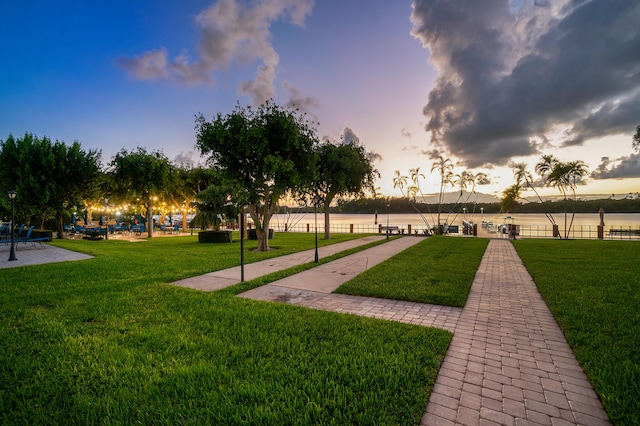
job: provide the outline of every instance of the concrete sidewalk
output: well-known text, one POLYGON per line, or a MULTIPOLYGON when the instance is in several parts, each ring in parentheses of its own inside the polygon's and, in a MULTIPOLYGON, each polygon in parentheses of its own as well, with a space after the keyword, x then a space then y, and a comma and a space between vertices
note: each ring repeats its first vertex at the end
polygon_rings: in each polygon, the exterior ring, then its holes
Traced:
POLYGON ((15 245, 15 252, 17 260, 13 261, 8 261, 10 254, 10 244, 4 244, 0 245, 0 269, 17 267, 21 266, 42 264, 58 262, 80 260, 94 258, 92 256, 76 252, 45 244, 20 243, 15 245))
MULTIPOLYGON (((248 281, 271 273, 314 261, 315 249, 312 249, 248 264, 245 265, 245 280, 248 281)), ((241 282, 241 266, 235 267, 177 281, 172 283, 174 285, 206 291, 215 291, 241 282)), ((322 258, 356 247, 384 239, 386 236, 370 236, 366 237, 347 241, 318 248, 319 257, 322 258)), ((419 238, 410 239, 414 244, 422 240, 419 238)), ((388 256, 390 256, 397 252, 392 249, 388 256)), ((383 246, 398 240, 406 240, 402 238, 397 240, 393 240, 383 246)))

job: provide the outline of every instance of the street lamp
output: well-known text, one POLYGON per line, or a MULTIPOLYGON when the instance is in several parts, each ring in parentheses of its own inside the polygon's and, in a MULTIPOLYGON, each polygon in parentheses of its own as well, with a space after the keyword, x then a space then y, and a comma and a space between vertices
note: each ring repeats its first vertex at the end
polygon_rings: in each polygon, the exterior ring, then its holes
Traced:
POLYGON ((388 199, 386 204, 387 210, 387 219, 386 234, 386 238, 388 241, 389 237, 389 211, 390 203, 388 199))
POLYGON ((318 202, 317 198, 314 197, 314 208, 315 228, 315 252, 314 261, 315 263, 319 263, 318 244, 318 235, 317 214, 317 208, 318 202))
POLYGON ((10 224, 10 233, 11 239, 10 256, 8 261, 14 261, 18 259, 15 254, 14 235, 14 228, 15 230, 14 221, 14 200, 16 196, 16 190, 9 190, 8 194, 11 201, 11 210, 12 216, 10 224))

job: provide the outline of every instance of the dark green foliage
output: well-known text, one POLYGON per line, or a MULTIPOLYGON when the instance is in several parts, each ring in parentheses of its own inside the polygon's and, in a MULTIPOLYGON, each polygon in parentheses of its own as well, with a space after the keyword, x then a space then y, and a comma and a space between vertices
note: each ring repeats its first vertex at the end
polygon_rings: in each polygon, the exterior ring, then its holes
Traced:
POLYGON ((256 109, 236 107, 233 112, 224 116, 219 114, 209 123, 202 115, 196 116, 196 128, 197 146, 204 155, 208 155, 212 164, 226 178, 238 187, 237 200, 239 205, 246 205, 258 229, 260 251, 269 249, 266 234, 271 216, 276 212, 278 200, 288 192, 296 193, 308 187, 315 178, 315 155, 312 149, 317 142, 315 130, 307 120, 296 112, 281 107, 270 101, 256 109))
MULTIPOLYGON (((238 242, 218 245, 198 244, 195 237, 151 239, 141 243, 108 240, 98 244, 77 240, 62 240, 55 245, 81 250, 97 257, 92 260, 7 269, 0 277, 0 424, 387 424, 418 425, 452 334, 445 331, 290 306, 239 299, 224 292, 205 293, 163 284, 177 279, 239 264, 238 242)), ((256 242, 247 242, 247 262, 313 247, 313 236, 304 234, 287 234, 278 239, 279 249, 255 253, 256 242)), ((354 236, 336 235, 338 241, 354 236)))
POLYGON ((407 249, 394 257, 360 274, 337 289, 336 293, 350 294, 460 307, 464 306, 476 272, 488 243, 487 239, 435 236, 407 249))
MULTIPOLYGON (((147 224, 152 223, 152 209, 154 198, 164 195, 169 188, 172 166, 164 154, 158 151, 148 152, 144 148, 138 147, 136 151, 128 151, 124 148, 114 156, 110 164, 115 184, 114 191, 121 197, 129 200, 133 203, 137 199, 141 200, 147 210, 147 224)), ((153 227, 147 226, 148 237, 152 237, 153 227)))
POLYGON ((334 144, 330 142, 325 142, 317 148, 318 170, 318 176, 314 183, 313 191, 323 208, 325 216, 325 224, 324 239, 330 239, 330 206, 336 196, 344 197, 351 196, 359 197, 364 196, 365 191, 374 192, 374 180, 379 175, 373 164, 373 155, 366 152, 365 148, 356 141, 343 141, 339 144, 334 144))
POLYGON ((202 231, 198 233, 198 243, 228 243, 232 242, 232 231, 202 231))
MULTIPOLYGON (((74 142, 70 145, 57 141, 53 142, 47 137, 39 138, 27 132, 24 137, 16 139, 11 135, 4 141, 0 143, 0 191, 5 194, 11 189, 16 189, 16 221, 29 223, 33 219, 42 229, 46 220, 56 218, 58 235, 62 235, 63 227, 63 217, 71 212, 74 206, 82 204, 84 199, 91 191, 99 174, 100 152, 93 150, 84 152, 78 142, 74 142)), ((2 205, 8 206, 8 197, 0 197, 2 205)))
POLYGON ((513 243, 528 270, 533 277, 539 290, 562 329, 575 354, 600 397, 609 416, 615 424, 624 425, 640 424, 640 320, 640 277, 638 263, 640 256, 640 244, 626 241, 596 241, 518 240, 513 243))
POLYGON ((240 213, 240 209, 234 204, 230 202, 236 189, 230 185, 226 185, 222 183, 214 183, 196 195, 196 199, 195 206, 198 212, 191 222, 190 227, 198 227, 204 230, 212 226, 215 231, 219 230, 223 218, 230 221, 234 221, 236 216, 240 213))

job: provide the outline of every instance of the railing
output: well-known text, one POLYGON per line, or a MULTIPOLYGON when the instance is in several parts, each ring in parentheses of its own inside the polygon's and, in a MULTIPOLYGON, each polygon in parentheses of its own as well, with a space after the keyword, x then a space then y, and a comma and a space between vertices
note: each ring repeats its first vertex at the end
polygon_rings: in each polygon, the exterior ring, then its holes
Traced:
MULTIPOLYGON (((380 225, 364 224, 330 224, 330 233, 354 233, 358 234, 377 233, 386 233, 384 229, 380 231, 380 225)), ((539 238, 554 239, 553 225, 519 225, 517 238, 539 238)), ((628 240, 640 240, 640 228, 628 227, 604 228, 603 239, 628 240)), ((573 225, 569 233, 569 239, 598 239, 598 226, 592 225, 573 225)), ((272 223, 271 227, 277 232, 315 233, 315 223, 279 224, 272 223)), ((396 224, 389 224, 398 227, 400 234, 423 235, 427 232, 427 226, 419 226, 396 224)), ((485 237, 499 237, 508 238, 508 233, 491 232, 478 228, 478 236, 485 237)), ((565 230, 562 226, 557 228, 558 236, 565 237, 565 230)), ((318 234, 324 234, 324 224, 318 223, 318 234)), ((463 232, 450 234, 463 236, 463 232)))
MULTIPOLYGON (((380 225, 364 224, 330 224, 330 233, 354 233, 358 234, 379 233, 385 234, 387 231, 381 229, 380 225)), ((271 223, 269 227, 273 228, 276 232, 288 232, 311 233, 315 233, 315 223, 280 224, 275 224, 271 223)), ((427 229, 425 226, 397 225, 393 225, 398 227, 400 233, 407 235, 410 231, 412 235, 423 235, 427 229)), ((318 223, 318 233, 324 233, 324 223, 318 223)))

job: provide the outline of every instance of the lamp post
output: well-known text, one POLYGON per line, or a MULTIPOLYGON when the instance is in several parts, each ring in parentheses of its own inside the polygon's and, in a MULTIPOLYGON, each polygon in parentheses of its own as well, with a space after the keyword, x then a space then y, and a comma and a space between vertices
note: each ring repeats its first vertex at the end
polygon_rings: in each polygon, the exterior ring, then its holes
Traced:
POLYGON ((386 204, 387 210, 387 219, 386 234, 386 238, 388 241, 389 237, 389 211, 390 203, 388 199, 386 204))
POLYGON ((319 263, 318 244, 318 235, 317 214, 317 206, 318 202, 317 198, 314 197, 314 208, 315 228, 315 252, 314 261, 315 263, 319 263))
POLYGON ((241 282, 244 283, 245 275, 244 266, 245 266, 244 243, 245 218, 245 211, 243 205, 241 209, 240 220, 240 249, 241 271, 241 282))
POLYGON ((11 213, 12 215, 10 225, 10 235, 11 239, 10 254, 8 261, 14 261, 18 259, 15 254, 14 235, 14 200, 16 196, 16 190, 9 190, 8 194, 11 201, 11 213))

